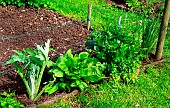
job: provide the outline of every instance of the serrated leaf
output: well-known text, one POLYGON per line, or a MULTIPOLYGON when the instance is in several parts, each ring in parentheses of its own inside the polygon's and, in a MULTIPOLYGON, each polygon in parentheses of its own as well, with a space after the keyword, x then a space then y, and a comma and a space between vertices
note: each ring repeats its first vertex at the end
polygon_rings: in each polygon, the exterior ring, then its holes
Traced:
POLYGON ((39 65, 43 65, 43 62, 38 58, 34 56, 32 56, 29 58, 39 65))
POLYGON ((36 53, 34 52, 36 51, 30 48, 25 48, 24 51, 25 52, 29 54, 30 55, 35 55, 36 53))
POLYGON ((28 55, 26 55, 20 51, 13 50, 16 54, 11 57, 11 59, 6 62, 5 65, 10 64, 16 62, 22 62, 23 63, 27 62, 28 57, 26 56, 28 55))
POLYGON ((50 40, 48 39, 46 43, 45 41, 45 46, 43 46, 37 45, 37 50, 41 51, 45 59, 46 57, 47 59, 50 48, 50 40))

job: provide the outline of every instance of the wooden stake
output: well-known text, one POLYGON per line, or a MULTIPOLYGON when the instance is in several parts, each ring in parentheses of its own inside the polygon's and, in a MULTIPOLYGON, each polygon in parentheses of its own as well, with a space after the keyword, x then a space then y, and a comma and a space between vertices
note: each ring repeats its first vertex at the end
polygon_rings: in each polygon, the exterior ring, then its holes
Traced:
POLYGON ((90 27, 90 20, 91 16, 92 4, 89 4, 88 7, 88 13, 87 24, 87 28, 89 31, 90 27))
POLYGON ((122 16, 120 16, 118 22, 118 28, 122 27, 121 26, 121 22, 122 16))

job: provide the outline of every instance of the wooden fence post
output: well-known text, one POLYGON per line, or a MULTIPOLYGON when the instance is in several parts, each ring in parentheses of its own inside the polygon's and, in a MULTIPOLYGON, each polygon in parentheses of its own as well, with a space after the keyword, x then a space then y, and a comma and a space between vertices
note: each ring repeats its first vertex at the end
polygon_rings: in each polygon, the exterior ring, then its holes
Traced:
POLYGON ((165 38, 167 33, 168 23, 170 15, 170 0, 166 0, 165 5, 165 7, 163 17, 161 24, 159 36, 157 44, 156 53, 156 60, 160 60, 162 57, 162 55, 164 43, 165 38))
POLYGON ((87 24, 87 28, 89 31, 90 27, 90 20, 91 16, 92 4, 89 4, 88 7, 88 13, 87 24))

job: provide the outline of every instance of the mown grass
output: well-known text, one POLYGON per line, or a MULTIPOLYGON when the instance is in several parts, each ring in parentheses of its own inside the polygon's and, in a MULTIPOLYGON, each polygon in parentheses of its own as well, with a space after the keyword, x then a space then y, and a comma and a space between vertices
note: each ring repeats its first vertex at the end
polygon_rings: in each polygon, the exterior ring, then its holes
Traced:
POLYGON ((103 0, 57 0, 55 7, 53 7, 54 10, 62 14, 71 18, 75 18, 78 20, 85 21, 87 20, 88 8, 88 4, 92 3, 92 8, 91 23, 92 27, 100 29, 104 29, 104 28, 109 26, 112 27, 118 26, 118 20, 121 15, 122 17, 122 22, 121 20, 122 27, 123 29, 123 27, 128 30, 135 30, 137 29, 139 25, 136 23, 143 18, 142 15, 137 15, 131 12, 125 12, 124 10, 120 10, 116 8, 113 8, 110 4, 110 6, 106 4, 103 0))
POLYGON ((169 71, 170 71, 169 65, 170 67, 170 62, 166 62, 166 63, 161 64, 154 67, 149 67, 147 70, 147 74, 142 73, 139 78, 138 80, 139 81, 134 84, 126 85, 114 86, 114 83, 110 82, 111 83, 106 83, 100 84, 97 88, 93 88, 87 91, 90 93, 80 94, 76 100, 77 103, 79 103, 86 108, 108 108, 106 107, 113 108, 119 108, 117 107, 124 108, 132 108, 138 106, 142 108, 146 108, 155 107, 159 108, 162 107, 166 108, 170 107, 170 91, 169 93, 170 85, 170 75, 169 71))

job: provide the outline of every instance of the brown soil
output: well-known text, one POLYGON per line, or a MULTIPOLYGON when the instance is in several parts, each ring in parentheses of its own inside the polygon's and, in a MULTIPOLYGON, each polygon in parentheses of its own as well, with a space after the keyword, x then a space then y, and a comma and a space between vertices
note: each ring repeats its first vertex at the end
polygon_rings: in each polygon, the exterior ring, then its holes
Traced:
MULTIPOLYGON (((57 55, 63 54, 70 48, 72 48, 74 52, 75 51, 77 50, 82 51, 85 47, 84 45, 87 37, 90 33, 91 32, 86 29, 86 25, 84 23, 75 21, 75 20, 63 16, 50 10, 45 9, 41 9, 31 8, 33 7, 26 8, 22 7, 18 8, 14 6, 9 6, 5 7, 0 7, 0 93, 4 91, 8 91, 9 87, 11 91, 15 91, 17 100, 23 104, 26 105, 33 103, 32 101, 28 99, 26 92, 25 87, 20 78, 17 74, 15 70, 4 73, 6 69, 7 70, 11 69, 12 66, 4 66, 3 63, 4 62, 10 59, 10 58, 14 53, 10 50, 21 50, 24 48, 35 48, 35 44, 43 45, 47 40, 47 39, 51 39, 50 46, 56 50, 56 52, 50 53, 50 57, 54 57, 57 55)), ((47 96, 46 94, 42 95, 38 101, 36 102, 40 102, 50 98, 59 93, 54 93, 53 95, 47 96)))

